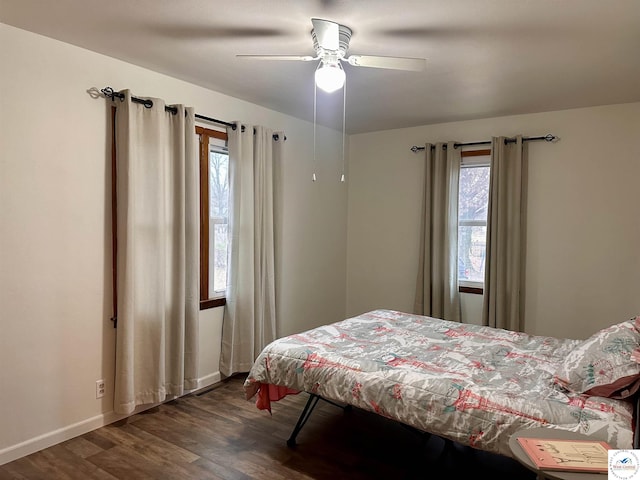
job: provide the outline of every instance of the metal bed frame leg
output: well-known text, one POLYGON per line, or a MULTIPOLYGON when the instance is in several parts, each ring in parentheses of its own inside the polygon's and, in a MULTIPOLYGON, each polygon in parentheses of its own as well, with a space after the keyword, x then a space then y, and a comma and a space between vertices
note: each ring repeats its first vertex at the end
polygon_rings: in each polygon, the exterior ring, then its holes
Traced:
POLYGON ((287 441, 287 445, 290 447, 294 447, 296 444, 296 438, 298 434, 310 416, 313 410, 317 404, 320 397, 314 394, 310 394, 310 396, 292 432, 290 437, 287 441))
POLYGON ((635 426, 633 436, 633 449, 640 449, 640 394, 636 394, 635 401, 635 426))
POLYGON ((444 446, 440 456, 443 457, 448 453, 454 451, 454 445, 452 441, 448 439, 444 439, 444 446))
POLYGON ((296 446, 296 437, 306 423, 319 400, 322 400, 337 407, 341 408, 345 411, 350 411, 352 407, 349 404, 345 405, 341 405, 330 400, 321 397, 315 394, 309 394, 310 396, 305 406, 302 411, 298 420, 287 442, 288 447, 292 447, 296 446))

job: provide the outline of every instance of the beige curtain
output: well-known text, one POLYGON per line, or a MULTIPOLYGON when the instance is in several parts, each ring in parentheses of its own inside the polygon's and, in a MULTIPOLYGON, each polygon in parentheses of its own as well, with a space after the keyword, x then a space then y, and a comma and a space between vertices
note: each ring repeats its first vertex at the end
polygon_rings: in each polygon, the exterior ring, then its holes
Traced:
POLYGON ((117 231, 118 311, 114 411, 120 414, 130 414, 137 405, 157 403, 197 387, 197 365, 199 241, 198 167, 194 139, 194 111, 190 108, 175 104, 176 114, 166 111, 164 101, 154 98, 152 109, 131 101, 130 91, 125 91, 124 101, 116 100, 116 149, 117 231))
POLYGON ((490 189, 489 194, 483 312, 483 324, 515 331, 523 331, 523 295, 526 213, 527 164, 521 135, 516 137, 516 143, 505 143, 506 137, 493 137, 492 143, 490 189))
POLYGON ((243 132, 239 123, 237 128, 229 132, 230 187, 230 247, 226 301, 223 324, 220 372, 226 376, 249 371, 255 359, 265 346, 276 338, 276 319, 274 253, 274 167, 279 166, 284 135, 278 134, 279 140, 274 139, 274 133, 267 128, 246 126, 243 132))
POLYGON ((460 305, 457 272, 458 196, 461 153, 454 146, 455 142, 448 143, 426 144, 426 160, 419 268, 414 308, 415 313, 453 321, 460 321, 460 305))

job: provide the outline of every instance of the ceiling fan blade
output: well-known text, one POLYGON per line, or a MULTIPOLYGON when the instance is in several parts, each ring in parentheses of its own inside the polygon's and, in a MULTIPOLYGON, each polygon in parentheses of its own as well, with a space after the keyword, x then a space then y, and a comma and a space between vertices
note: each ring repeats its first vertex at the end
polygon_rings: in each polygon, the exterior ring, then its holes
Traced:
POLYGON ((352 55, 345 59, 350 65, 366 67, 416 71, 423 71, 426 65, 426 60, 422 58, 396 57, 375 56, 363 55, 352 55))
POLYGON ((273 38, 277 37, 292 38, 292 32, 284 29, 280 29, 264 27, 220 26, 212 26, 209 21, 205 24, 177 24, 173 21, 171 24, 167 23, 153 23, 145 27, 150 31, 161 36, 181 39, 194 40, 232 39, 237 38, 243 39, 248 38, 273 38))
POLYGON ((239 54, 235 57, 242 58, 247 58, 261 60, 281 60, 308 61, 312 61, 317 59, 317 57, 310 56, 290 55, 261 55, 243 54, 239 54))
POLYGON ((318 45, 325 50, 335 51, 339 49, 339 24, 327 20, 312 18, 313 30, 315 34, 318 45))

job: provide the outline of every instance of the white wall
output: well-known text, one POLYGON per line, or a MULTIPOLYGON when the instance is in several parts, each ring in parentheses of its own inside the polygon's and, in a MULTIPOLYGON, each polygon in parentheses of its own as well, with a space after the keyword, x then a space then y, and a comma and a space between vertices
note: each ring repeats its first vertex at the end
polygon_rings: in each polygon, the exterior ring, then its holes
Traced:
MULTIPOLYGON (((229 121, 240 120, 286 131, 287 139, 280 175, 284 186, 279 194, 277 282, 278 334, 283 335, 344 318, 346 299, 346 185, 333 180, 342 169, 340 132, 319 128, 318 162, 319 182, 311 183, 313 133, 312 124, 203 88, 76 47, 0 24, 0 279, 0 464, 113 421, 111 393, 113 384, 115 333, 111 324, 110 155, 108 136, 109 101, 87 94, 90 88, 130 89, 135 95, 162 97, 169 103, 183 103, 194 107, 197 113, 229 121), (105 378, 108 396, 95 400, 95 380, 105 378)), ((221 309, 201 312, 201 386, 217 380, 220 343, 221 309)))
MULTIPOLYGON (((638 185, 640 172, 640 103, 626 104, 442 124, 354 135, 350 139, 350 162, 347 301, 347 314, 352 315, 375 308, 390 308, 412 311, 417 270, 420 210, 424 170, 423 153, 413 154, 409 147, 429 142, 453 140, 461 142, 482 141, 498 135, 542 136, 551 133, 561 137, 557 143, 529 142, 529 176, 525 328, 528 333, 583 339, 599 329, 625 320, 640 313, 640 223, 638 185)), ((463 307, 466 322, 477 323, 482 301, 465 295, 463 307)))

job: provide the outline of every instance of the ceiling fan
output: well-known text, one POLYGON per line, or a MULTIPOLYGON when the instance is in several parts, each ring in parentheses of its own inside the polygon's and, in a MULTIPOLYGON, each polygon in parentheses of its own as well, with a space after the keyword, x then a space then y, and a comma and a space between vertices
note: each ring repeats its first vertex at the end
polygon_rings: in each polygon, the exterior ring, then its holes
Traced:
POLYGON ((342 67, 341 61, 353 66, 415 71, 420 71, 425 68, 426 60, 422 58, 396 57, 363 55, 354 55, 346 56, 353 31, 348 27, 328 20, 313 18, 311 20, 313 27, 311 35, 316 56, 282 55, 237 55, 237 57, 250 58, 265 60, 280 60, 311 61, 320 60, 315 75, 316 85, 329 93, 343 87, 345 80, 345 73, 342 67))

